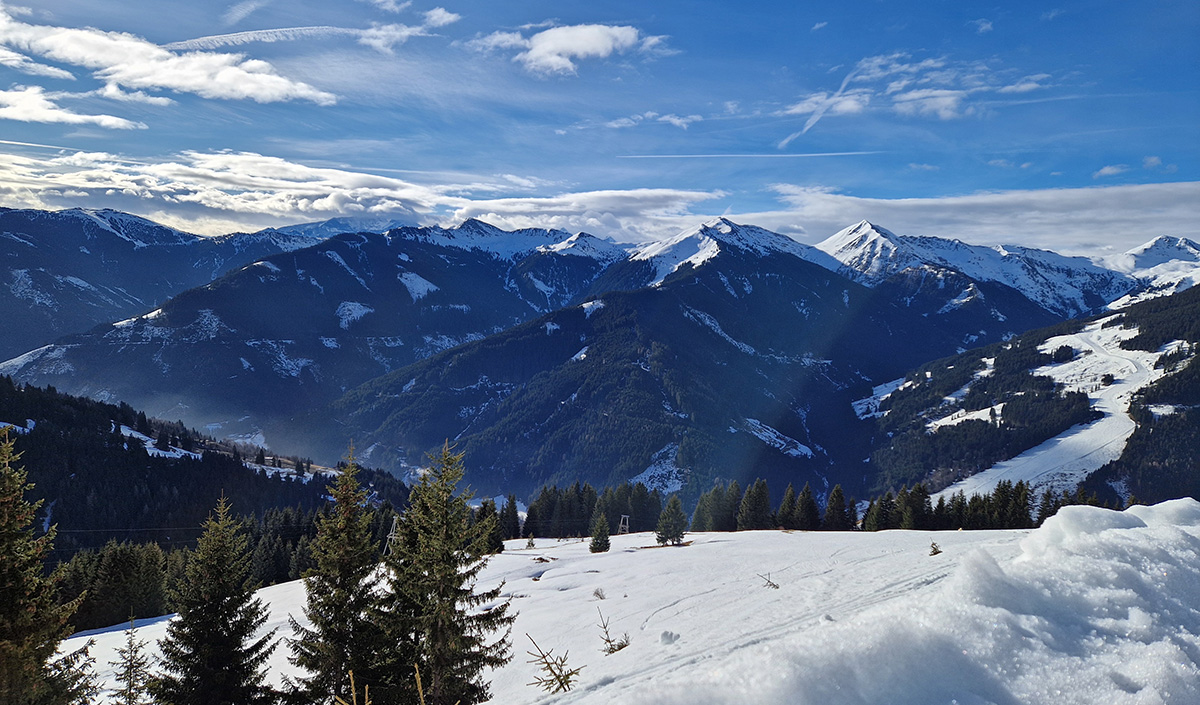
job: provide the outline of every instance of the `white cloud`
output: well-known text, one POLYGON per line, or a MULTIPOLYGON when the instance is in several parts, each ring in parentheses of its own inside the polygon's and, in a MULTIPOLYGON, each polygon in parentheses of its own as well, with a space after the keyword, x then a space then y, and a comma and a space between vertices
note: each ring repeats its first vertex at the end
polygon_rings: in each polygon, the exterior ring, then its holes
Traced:
POLYGON ((697 217, 692 212, 693 205, 724 196, 722 192, 676 190, 672 189, 633 189, 594 191, 562 194, 548 197, 495 199, 469 202, 456 209, 446 222, 458 222, 466 218, 475 217, 503 228, 547 227, 611 237, 622 242, 648 242, 674 235, 697 217))
POLYGON ((160 106, 172 105, 175 101, 165 96, 153 96, 141 91, 128 92, 113 84, 107 84, 89 94, 120 102, 141 103, 160 106))
POLYGON ((0 47, 0 66, 4 66, 29 75, 70 80, 75 78, 71 73, 63 69, 36 62, 24 55, 6 48, 0 47))
POLYGON ((446 10, 440 7, 438 7, 424 13, 425 21, 424 26, 433 28, 445 26, 454 23, 461 19, 461 15, 446 10))
POLYGON ((91 124, 110 129, 145 129, 146 125, 110 115, 90 115, 77 113, 57 105, 44 91, 40 86, 23 87, 17 86, 10 90, 0 90, 0 119, 40 123, 91 124))
POLYGON ((383 53, 391 53, 396 45, 405 43, 409 39, 415 36, 425 36, 425 27, 414 27, 402 24, 390 24, 386 25, 376 24, 369 29, 362 31, 358 39, 359 43, 373 48, 383 53))
POLYGON ((953 119, 962 115, 961 106, 967 95, 967 91, 947 89, 919 89, 895 95, 893 108, 899 114, 909 116, 919 115, 923 116, 932 115, 944 120, 953 119))
POLYGON ((824 92, 815 93, 805 97, 799 102, 784 109, 782 114, 797 115, 824 112, 833 115, 855 114, 863 112, 869 104, 873 93, 866 89, 853 89, 853 90, 831 96, 824 92))
POLYGON ((245 0, 230 6, 222 16, 222 21, 227 27, 236 24, 254 12, 269 5, 272 0, 245 0))
POLYGON ((939 236, 988 245, 1013 244, 1052 249, 1070 254, 1101 254, 1106 250, 1124 251, 1164 233, 1188 237, 1200 236, 1200 182, 1175 183, 989 192, 942 198, 875 199, 843 195, 826 188, 784 185, 774 187, 787 206, 779 211, 741 214, 740 220, 783 232, 803 233, 803 240, 814 243, 863 218, 902 234, 939 236))
POLYGON ((412 4, 411 0, 403 2, 396 2, 396 0, 364 0, 387 12, 398 13, 410 7, 412 4))
POLYGON ((673 114, 669 114, 658 117, 656 121, 667 123, 686 130, 690 124, 697 122, 702 121, 703 117, 699 115, 678 116, 673 114))
POLYGON ((941 170, 939 166, 922 163, 911 163, 907 165, 910 170, 919 171, 936 171, 941 170))
POLYGON ((636 49, 646 53, 668 53, 662 36, 644 36, 635 27, 588 24, 553 27, 526 37, 518 32, 496 32, 468 42, 468 46, 481 51, 522 49, 513 59, 531 72, 542 75, 561 74, 576 74, 577 61, 583 59, 602 59, 636 49))
POLYGON ((989 20, 981 18, 967 23, 976 28, 976 33, 981 35, 992 31, 993 27, 993 23, 989 20))
POLYGON ((1048 74, 1041 73, 1025 77, 1016 83, 1000 87, 996 92, 1003 93, 1023 93, 1047 87, 1042 82, 1052 77, 1048 74))
MULTIPOLYGON (((1163 233, 1200 238, 1200 182, 993 192, 943 198, 874 199, 841 194, 827 188, 784 184, 773 187, 782 204, 776 210, 750 211, 720 207, 706 213, 703 205, 728 193, 664 188, 592 191, 533 197, 473 199, 462 194, 469 190, 455 185, 428 186, 393 178, 338 169, 313 167, 251 152, 183 153, 164 161, 135 160, 104 153, 71 152, 48 158, 32 158, 0 152, 0 169, 6 176, 0 190, 6 204, 19 207, 108 206, 140 213, 183 229, 212 234, 360 213, 406 213, 423 222, 451 223, 475 216, 502 227, 555 227, 613 237, 624 242, 643 242, 670 236, 707 218, 721 214, 814 242, 864 218, 903 234, 934 235, 987 244, 1017 244, 1091 255, 1106 247, 1123 251, 1163 233), (65 193, 90 194, 97 202, 85 205, 65 193)), ((543 181, 507 174, 498 177, 519 190, 552 186, 543 181)))
POLYGON ((90 69, 101 81, 133 89, 165 89, 196 94, 206 98, 248 99, 260 102, 307 100, 322 105, 334 104, 336 97, 306 84, 279 75, 269 63, 235 54, 192 52, 177 54, 131 34, 93 29, 75 29, 23 23, 12 19, 0 5, 0 44, 56 61, 90 69))
POLYGON ((824 21, 818 22, 814 24, 810 31, 816 31, 821 29, 827 26, 829 22, 824 21))
POLYGON ((1162 161, 1160 157, 1156 156, 1148 156, 1143 159, 1143 169, 1154 169, 1162 166, 1162 161))
POLYGON ((1123 164, 1119 164, 1117 165, 1108 165, 1103 167, 1092 174, 1093 179, 1104 177, 1118 175, 1127 171, 1129 167, 1123 164))

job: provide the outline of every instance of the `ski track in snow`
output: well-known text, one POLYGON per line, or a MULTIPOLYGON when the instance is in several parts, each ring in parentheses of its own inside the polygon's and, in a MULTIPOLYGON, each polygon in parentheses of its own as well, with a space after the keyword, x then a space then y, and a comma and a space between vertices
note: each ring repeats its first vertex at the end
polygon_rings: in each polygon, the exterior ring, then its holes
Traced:
POLYGON ((1013 458, 951 485, 933 496, 934 503, 940 497, 948 498, 961 490, 967 496, 990 493, 1000 481, 1018 482, 1024 479, 1038 494, 1048 489, 1057 493, 1074 490, 1079 482, 1106 463, 1119 457, 1136 426, 1128 414, 1131 397, 1135 392, 1161 377, 1165 371, 1154 369, 1153 364, 1160 354, 1120 349, 1118 343, 1135 335, 1137 330, 1115 328, 1103 329, 1101 321, 1088 326, 1081 333, 1051 338, 1040 349, 1048 352, 1062 345, 1070 345, 1078 351, 1076 359, 1067 363, 1040 368, 1034 373, 1050 376, 1067 388, 1088 393, 1093 408, 1103 413, 1104 417, 1088 425, 1078 425, 1013 458), (1098 387, 1100 377, 1106 373, 1114 375, 1114 384, 1098 387))
MULTIPOLYGON (((492 702, 513 705, 541 703, 600 704, 842 705, 951 703, 1044 705, 1200 702, 1200 502, 1179 500, 1119 513, 1094 507, 1068 507, 1037 531, 750 532, 688 534, 689 546, 660 548, 649 533, 613 536, 611 552, 591 555, 586 540, 539 539, 532 550, 521 540, 510 541, 481 574, 481 588, 502 582, 518 616, 512 630, 514 659, 491 676, 492 702), (531 646, 525 634, 582 669, 576 689, 551 696, 527 685, 537 673, 524 654, 531 646), (599 607, 613 637, 629 634, 630 647, 608 656, 601 652, 599 607), (938 542, 943 553, 929 556, 930 540, 938 542), (760 576, 768 576, 780 587, 772 590, 760 576)), ((288 636, 287 615, 301 617, 304 589, 299 580, 259 591, 271 612, 263 629, 279 628, 278 636, 288 636)), ((64 651, 94 637, 96 662, 103 684, 114 685, 112 661, 125 639, 123 625, 73 636, 64 651)), ((283 644, 270 659, 271 683, 296 673, 283 644)), ((168 616, 138 621, 137 638, 155 641, 165 633, 168 616)))

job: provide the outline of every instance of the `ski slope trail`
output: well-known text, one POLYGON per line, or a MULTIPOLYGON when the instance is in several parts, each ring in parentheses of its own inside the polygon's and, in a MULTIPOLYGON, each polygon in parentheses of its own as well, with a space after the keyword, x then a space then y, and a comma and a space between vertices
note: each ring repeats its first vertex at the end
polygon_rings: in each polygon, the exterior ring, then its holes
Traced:
POLYGON ((1076 358, 1068 363, 1050 365, 1034 370, 1034 374, 1051 377, 1068 391, 1079 391, 1087 394, 1093 409, 1102 413, 1103 417, 1089 424, 1076 426, 1015 457, 955 483, 933 496, 933 501, 962 491, 967 496, 990 493, 1000 481, 1025 481, 1034 491, 1073 492, 1080 481, 1107 463, 1119 458, 1136 426, 1129 414, 1130 401, 1137 391, 1159 379, 1165 372, 1154 368, 1154 363, 1162 353, 1126 350, 1119 347, 1120 342, 1136 335, 1136 329, 1104 328, 1105 319, 1088 326, 1078 333, 1050 338, 1039 348, 1044 352, 1050 352, 1065 344, 1076 350, 1076 358), (1113 383, 1106 385, 1102 382, 1103 375, 1112 375, 1113 383))

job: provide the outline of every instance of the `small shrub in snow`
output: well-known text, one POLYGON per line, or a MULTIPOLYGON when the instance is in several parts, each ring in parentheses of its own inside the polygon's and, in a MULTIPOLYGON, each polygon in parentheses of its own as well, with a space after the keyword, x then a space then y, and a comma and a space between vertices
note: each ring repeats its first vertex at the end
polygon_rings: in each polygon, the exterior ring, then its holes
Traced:
POLYGON ((602 631, 601 639, 604 643, 603 653, 607 654, 611 654, 626 648, 630 643, 630 638, 628 633, 624 633, 620 638, 613 638, 610 633, 608 627, 608 620, 604 618, 602 612, 597 607, 600 618, 600 627, 602 631))
POLYGON ((606 594, 602 588, 596 588, 593 592, 593 597, 598 598, 596 599, 602 600, 606 599, 606 594))
POLYGON ((527 663, 536 664, 545 675, 535 676, 535 680, 527 685, 537 685, 547 692, 552 693, 560 693, 570 691, 583 667, 569 669, 567 663, 567 651, 561 656, 553 656, 553 650, 543 651, 530 636, 526 634, 537 652, 530 651, 526 652, 533 658, 527 663))

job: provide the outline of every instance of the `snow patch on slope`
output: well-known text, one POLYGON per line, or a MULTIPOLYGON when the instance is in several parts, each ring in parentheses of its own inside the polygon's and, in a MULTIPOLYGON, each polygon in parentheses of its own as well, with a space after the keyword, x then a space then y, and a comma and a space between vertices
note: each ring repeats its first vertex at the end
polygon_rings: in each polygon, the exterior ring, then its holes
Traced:
POLYGON ((348 331, 350 324, 375 311, 373 308, 362 303, 350 301, 346 301, 339 304, 336 310, 340 328, 348 331))
POLYGON ((1024 479, 1038 494, 1049 488, 1052 492, 1073 491, 1079 482, 1108 462, 1118 458, 1136 427, 1128 412, 1131 398, 1137 391, 1162 377, 1166 370, 1156 369, 1154 364, 1163 353, 1175 350, 1178 344, 1171 344, 1156 353, 1119 348, 1120 342, 1136 335, 1138 330, 1103 326, 1112 318, 1106 318, 1089 325, 1078 333, 1050 338, 1038 349, 1048 353, 1065 344, 1081 352, 1070 362, 1050 365, 1033 370, 1034 374, 1050 377, 1069 391, 1079 391, 1087 394, 1093 408, 1105 415, 1091 424, 1077 426, 1015 457, 955 483, 935 496, 948 496, 961 490, 968 496, 990 493, 1002 479, 1015 483, 1024 479), (1102 385, 1101 378, 1110 373, 1114 380, 1109 386, 1102 385))
POLYGON ((750 433, 769 446, 788 456, 810 458, 814 457, 814 453, 809 447, 769 426, 756 419, 744 418, 746 426, 750 433))
POLYGON ((398 275, 398 278, 408 290, 414 303, 418 301, 430 293, 439 290, 437 286, 427 280, 412 272, 403 272, 398 275))
POLYGON ((631 484, 641 483, 651 490, 659 490, 665 494, 679 492, 687 478, 687 471, 677 466, 676 461, 679 448, 679 443, 671 443, 653 455, 651 462, 647 469, 630 479, 631 484))

